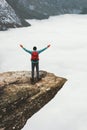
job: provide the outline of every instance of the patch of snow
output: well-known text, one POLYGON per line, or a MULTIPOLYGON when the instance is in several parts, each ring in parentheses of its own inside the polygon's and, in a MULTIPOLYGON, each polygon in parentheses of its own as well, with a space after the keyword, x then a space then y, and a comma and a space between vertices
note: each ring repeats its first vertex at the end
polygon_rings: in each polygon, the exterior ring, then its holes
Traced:
POLYGON ((35 6, 33 5, 29 5, 29 9, 31 10, 35 10, 35 6))

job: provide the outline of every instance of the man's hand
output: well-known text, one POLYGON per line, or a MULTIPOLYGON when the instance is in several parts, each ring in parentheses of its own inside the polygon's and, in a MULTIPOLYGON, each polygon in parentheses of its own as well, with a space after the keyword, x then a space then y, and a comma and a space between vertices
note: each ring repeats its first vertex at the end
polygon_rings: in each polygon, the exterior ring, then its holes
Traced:
POLYGON ((24 45, 20 44, 20 47, 23 48, 23 46, 24 45))
POLYGON ((47 47, 49 48, 51 46, 50 43, 47 47))

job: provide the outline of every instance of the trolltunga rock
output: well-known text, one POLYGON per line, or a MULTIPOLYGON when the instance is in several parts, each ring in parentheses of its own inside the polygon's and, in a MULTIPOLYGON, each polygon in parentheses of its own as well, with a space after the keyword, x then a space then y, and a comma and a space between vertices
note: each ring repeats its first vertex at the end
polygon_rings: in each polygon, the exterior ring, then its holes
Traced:
POLYGON ((0 76, 0 130, 21 130, 24 126, 29 118, 38 111, 52 99, 63 86, 66 81, 66 79, 61 77, 55 76, 54 74, 43 71, 40 71, 40 75, 42 78, 43 79, 38 82, 37 82, 33 85, 31 84, 30 79, 30 72, 26 71, 19 71, 14 72, 9 72, 1 73, 0 76))

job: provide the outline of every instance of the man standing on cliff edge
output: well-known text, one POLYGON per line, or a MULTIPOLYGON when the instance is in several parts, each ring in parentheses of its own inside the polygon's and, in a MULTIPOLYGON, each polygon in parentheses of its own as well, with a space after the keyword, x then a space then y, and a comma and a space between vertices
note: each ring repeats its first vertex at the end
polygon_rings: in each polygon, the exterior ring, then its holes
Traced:
POLYGON ((44 51, 51 46, 49 45, 46 47, 40 50, 39 49, 38 51, 36 46, 33 47, 33 51, 29 50, 27 50, 27 49, 22 46, 24 45, 20 45, 21 48, 30 54, 31 54, 31 68, 32 66, 31 78, 32 84, 34 81, 34 74, 35 76, 34 71, 35 67, 36 69, 37 78, 36 76, 38 82, 40 79, 41 79, 39 75, 39 54, 44 51))

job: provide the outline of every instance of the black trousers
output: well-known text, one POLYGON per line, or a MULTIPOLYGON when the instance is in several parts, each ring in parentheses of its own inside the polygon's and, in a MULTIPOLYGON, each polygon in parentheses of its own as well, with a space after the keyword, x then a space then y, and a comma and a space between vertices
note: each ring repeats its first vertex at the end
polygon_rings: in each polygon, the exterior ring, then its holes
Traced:
POLYGON ((35 68, 36 70, 36 78, 39 79, 39 62, 35 62, 37 63, 33 62, 35 63, 31 62, 32 71, 31 74, 32 80, 34 80, 35 74, 35 68))

